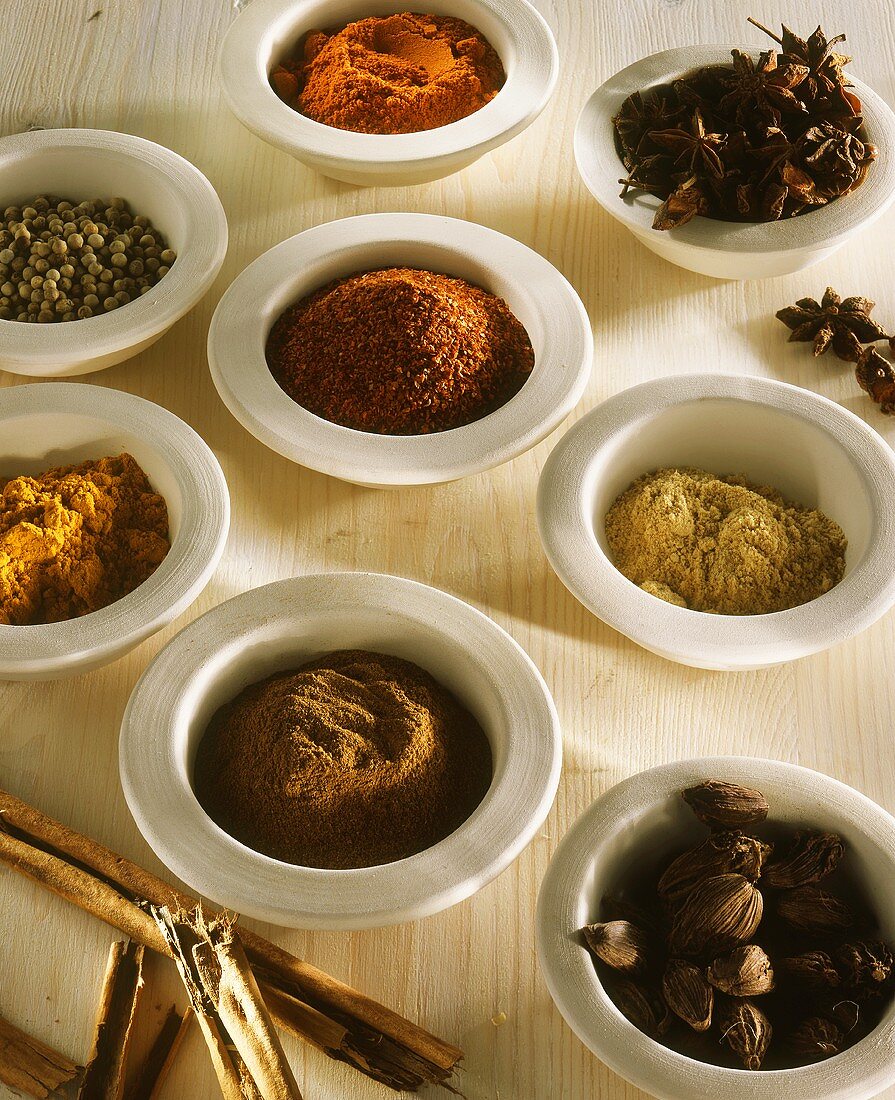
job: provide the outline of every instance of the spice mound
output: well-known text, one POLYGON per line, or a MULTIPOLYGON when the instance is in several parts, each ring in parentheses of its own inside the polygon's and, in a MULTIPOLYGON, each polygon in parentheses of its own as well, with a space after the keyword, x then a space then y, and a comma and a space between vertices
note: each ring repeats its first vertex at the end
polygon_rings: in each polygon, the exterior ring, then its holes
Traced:
POLYGON ((709 65, 682 76, 669 85, 635 92, 623 102, 613 122, 620 156, 629 174, 623 183, 622 197, 632 188, 645 190, 664 200, 654 216, 654 230, 676 229, 698 215, 733 221, 768 222, 816 210, 858 188, 878 153, 864 131, 861 104, 843 69, 852 59, 834 49, 846 36, 827 38, 820 26, 805 41, 784 25, 780 37, 750 18, 750 22, 772 38, 779 48, 759 53, 732 50, 732 64, 709 65))
POLYGON ((229 834, 255 850, 292 864, 332 869, 365 867, 397 861, 429 848, 458 828, 481 802, 492 780, 492 758, 488 738, 476 720, 447 689, 416 664, 390 656, 364 651, 340 651, 248 687, 215 714, 198 748, 194 772, 194 790, 205 811, 229 834))
POLYGON ((266 348, 267 362, 276 381, 291 398, 311 412, 334 423, 372 433, 402 435, 436 433, 471 423, 495 411, 519 391, 534 367, 534 353, 527 332, 502 299, 463 280, 428 271, 405 268, 390 268, 354 274, 326 285, 289 308, 273 326, 266 348))
POLYGON ((165 276, 176 259, 176 253, 145 216, 133 214, 123 198, 89 200, 76 203, 42 194, 22 206, 6 207, 0 233, 0 319, 42 323, 79 320, 110 312, 150 291, 165 276))
POLYGON ((0 625, 26 626, 64 621, 99 610, 128 594, 150 577, 169 551, 167 506, 163 497, 153 491, 143 470, 129 454, 51 469, 36 477, 22 476, 0 482, 0 625))
POLYGON ((847 539, 839 526, 821 512, 786 501, 773 487, 752 485, 741 476, 718 476, 699 469, 673 467, 644 475, 618 497, 605 517, 606 536, 617 568, 630 580, 654 596, 692 610, 732 615, 766 614, 795 607, 815 599, 835 586, 844 575, 847 539))
POLYGON ((507 78, 495 49, 476 29, 458 18, 401 12, 390 16, 365 18, 337 30, 311 32, 304 38, 299 56, 285 60, 270 77, 277 94, 294 109, 320 123, 345 130, 375 134, 394 134, 424 131, 452 123, 479 110, 495 96, 507 78))
POLYGON ((838 835, 818 829, 795 829, 768 820, 769 805, 762 792, 721 780, 707 780, 682 792, 683 800, 711 832, 699 842, 650 867, 649 859, 633 859, 631 878, 617 884, 616 894, 603 898, 601 920, 580 930, 609 996, 630 1022, 661 1044, 704 1062, 754 1070, 788 1068, 824 1060, 849 1048, 870 1033, 889 1010, 895 990, 895 962, 890 945, 882 941, 869 900, 873 883, 858 883, 849 873, 846 845, 838 835))

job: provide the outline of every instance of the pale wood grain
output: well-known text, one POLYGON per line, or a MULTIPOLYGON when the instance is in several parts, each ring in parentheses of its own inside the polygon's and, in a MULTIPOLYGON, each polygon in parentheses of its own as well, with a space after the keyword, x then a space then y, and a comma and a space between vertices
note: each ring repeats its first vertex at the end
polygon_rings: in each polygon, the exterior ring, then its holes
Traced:
MULTIPOLYGON (((597 352, 593 380, 576 416, 633 382, 700 367, 765 374, 813 388, 855 410, 895 443, 895 431, 856 389, 847 365, 787 344, 774 310, 827 285, 877 298, 879 315, 895 325, 891 259, 895 213, 817 269, 764 283, 722 284, 671 267, 640 247, 590 200, 577 178, 570 148, 574 118, 593 86, 641 55, 694 40, 760 41, 746 15, 811 31, 820 16, 816 4, 793 0, 782 11, 742 0, 541 0, 539 6, 559 36, 564 71, 553 103, 525 135, 456 177, 415 189, 358 190, 326 180, 248 134, 225 110, 213 76, 216 48, 233 15, 229 0, 59 0, 42 4, 3 0, 0 51, 0 134, 38 125, 90 125, 130 131, 169 145, 198 165, 217 186, 231 222, 231 248, 219 281, 198 308, 140 358, 88 379, 157 400, 191 423, 219 454, 232 490, 235 520, 226 556, 206 592, 180 621, 115 665, 71 681, 40 686, 0 685, 0 776, 5 787, 161 872, 130 819, 117 779, 116 731, 129 693, 145 664, 184 623, 234 593, 271 580, 313 570, 362 568, 396 572, 441 586, 490 613, 526 647, 554 690, 565 731, 565 768, 557 801, 541 835, 509 870, 466 904, 417 924, 353 935, 262 930, 275 939, 466 1047, 465 1093, 473 1100, 633 1100, 642 1096, 590 1056, 555 1013, 535 963, 532 919, 537 888, 557 841, 591 800, 620 778, 664 760, 728 750, 784 758, 829 771, 895 810, 895 773, 890 745, 895 615, 830 654, 766 672, 729 675, 680 668, 640 650, 586 613, 552 575, 539 548, 533 509, 537 475, 559 432, 528 455, 491 473, 429 490, 379 492, 349 486, 299 468, 269 452, 237 426, 217 399, 205 364, 204 339, 213 306, 232 278, 260 252, 304 227, 356 213, 406 209, 462 216, 510 233, 549 257, 577 286, 593 318, 597 352)), ((3 874, 0 878, 0 1006, 7 1017, 77 1060, 86 1056, 95 1001, 111 932, 26 882, 3 874)), ((854 71, 891 101, 895 98, 895 8, 887 0, 829 0, 821 14, 828 31, 847 30, 854 71)), ((358 1100, 384 1092, 308 1049, 286 1044, 305 1094, 319 1100, 358 1100)), ((163 1092, 166 1099, 213 1100, 219 1093, 197 1029, 192 1029, 163 1092)), ((138 1059, 179 990, 171 965, 147 958, 147 991, 135 1054, 138 1059)), ((3 375, 0 385, 28 381, 3 375)))

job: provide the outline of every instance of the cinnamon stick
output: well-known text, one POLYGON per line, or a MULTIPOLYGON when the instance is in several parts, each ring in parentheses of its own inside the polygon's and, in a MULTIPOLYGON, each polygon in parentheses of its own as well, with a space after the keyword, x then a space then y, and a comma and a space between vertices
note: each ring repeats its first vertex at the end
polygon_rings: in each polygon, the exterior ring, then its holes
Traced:
POLYGON ((78 1066, 63 1055, 0 1017, 0 1082, 14 1089, 41 1100, 50 1096, 63 1085, 74 1079, 80 1070, 78 1066))
POLYGON ((124 1088, 127 1056, 136 1009, 143 983, 142 977, 143 945, 129 940, 116 942, 111 945, 96 1019, 92 1048, 78 1092, 78 1100, 121 1100, 124 1088))
POLYGON ((158 1100, 159 1095, 194 1016, 192 1009, 188 1007, 182 1014, 172 1005, 159 1031, 138 1072, 136 1081, 127 1094, 127 1100, 158 1100))
POLYGON ((206 920, 200 906, 192 911, 173 914, 166 908, 152 907, 152 915, 169 944, 208 1046, 225 1098, 239 1100, 254 1092, 264 1100, 302 1100, 299 1089, 275 1031, 233 923, 224 916, 206 920))
MULTIPOLYGON (((241 932, 242 943, 276 1024, 320 1046, 328 1055, 397 1090, 415 1091, 425 1083, 439 1083, 452 1092, 449 1081, 464 1053, 368 997, 245 928, 241 932)), ((154 950, 170 956, 170 949, 145 907, 147 903, 177 911, 194 909, 198 902, 145 869, 45 815, 6 792, 0 791, 0 860, 154 950)))

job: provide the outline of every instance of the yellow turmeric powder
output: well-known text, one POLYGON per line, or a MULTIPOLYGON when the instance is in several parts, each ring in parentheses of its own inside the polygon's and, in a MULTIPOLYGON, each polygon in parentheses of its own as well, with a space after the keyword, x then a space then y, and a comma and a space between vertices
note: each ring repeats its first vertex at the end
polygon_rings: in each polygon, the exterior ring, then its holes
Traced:
POLYGON ((144 472, 132 456, 123 454, 73 466, 55 467, 36 477, 21 476, 6 480, 0 478, 0 625, 24 626, 63 621, 101 609, 132 591, 152 574, 170 550, 167 508, 164 498, 153 491, 144 472))

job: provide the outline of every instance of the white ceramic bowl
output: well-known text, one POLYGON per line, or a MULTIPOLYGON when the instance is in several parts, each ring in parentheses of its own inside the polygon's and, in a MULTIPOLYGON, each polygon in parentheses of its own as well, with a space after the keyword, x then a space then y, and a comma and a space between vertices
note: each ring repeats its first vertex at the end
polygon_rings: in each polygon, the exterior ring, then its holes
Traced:
POLYGON ((64 622, 31 626, 0 625, 0 680, 48 680, 87 671, 115 660, 172 621, 189 606, 207 584, 223 552, 229 524, 229 498, 225 478, 212 451, 190 427, 172 413, 144 399, 106 388, 72 383, 44 383, 0 389, 0 479, 42 472, 54 466, 73 464, 128 451, 146 472, 154 489, 166 498, 172 548, 154 573, 136 589, 104 609, 64 622))
POLYGON ((553 430, 577 403, 588 381, 594 344, 588 316, 574 289, 548 261, 518 241, 480 225, 440 216, 404 213, 357 216, 314 227, 270 249, 240 274, 224 295, 214 313, 207 341, 212 378, 224 403, 248 431, 273 450, 298 463, 345 480, 373 486, 423 485, 452 480, 494 467, 528 450, 553 430), (272 325, 288 306, 329 281, 362 270, 393 266, 421 267, 466 279, 504 298, 528 332, 535 354, 535 369, 520 391, 503 407, 474 423, 444 432, 413 436, 392 436, 358 431, 324 420, 295 403, 276 383, 265 361, 265 344, 272 325))
POLYGON ((635 386, 609 399, 577 423, 558 443, 543 469, 538 490, 538 518, 542 541, 551 564, 567 588, 598 617, 650 651, 683 664, 725 670, 758 668, 799 658, 832 646, 871 625, 895 603, 895 456, 881 437, 854 414, 818 395, 781 382, 749 376, 704 374, 673 376, 635 386), (692 466, 720 474, 743 474, 754 483, 775 486, 787 499, 819 509, 840 524, 848 540, 845 577, 820 598, 790 610, 753 616, 714 615, 688 610, 653 597, 623 576, 611 561, 603 520, 613 501, 643 473, 674 466, 692 466))
POLYGON ((655 1042, 626 1020, 609 998, 577 930, 598 918, 601 899, 629 880, 640 859, 652 865, 707 834, 680 797, 680 790, 711 777, 755 787, 768 796, 771 819, 787 825, 820 829, 840 834, 846 843, 848 866, 868 887, 885 940, 895 942, 895 819, 856 790, 818 772, 777 761, 728 756, 666 764, 633 776, 609 790, 583 814, 564 837, 553 858, 541 886, 537 914, 538 957, 550 992, 565 1020, 589 1050, 630 1083, 664 1100, 716 1100, 733 1096, 747 1100, 867 1100, 895 1081, 895 1005, 890 1005, 877 1029, 842 1054, 812 1065, 789 1070, 752 1071, 724 1068, 693 1060, 655 1042))
POLYGON ((501 57, 508 79, 495 98, 475 113, 449 125, 417 133, 393 135, 375 135, 352 132, 320 124, 293 110, 275 94, 270 84, 269 72, 291 52, 309 31, 343 26, 353 20, 407 11, 407 4, 394 0, 254 0, 230 27, 222 46, 219 69, 224 94, 237 118, 260 138, 332 178, 359 185, 413 185, 437 179, 460 170, 521 132, 539 115, 553 92, 559 69, 557 45, 545 20, 527 0, 426 0, 425 13, 462 18, 482 32, 501 57))
POLYGON ((239 912, 290 927, 345 929, 374 927, 427 916, 469 897, 509 865, 536 834, 554 799, 561 763, 561 736, 555 707, 542 677, 520 646, 488 617, 447 593, 402 578, 370 573, 338 573, 297 577, 248 591, 218 606, 187 627, 159 653, 136 687, 124 715, 120 744, 121 777, 126 798, 140 830, 160 859, 195 891, 239 912), (490 790, 469 819, 443 841, 417 855, 386 865, 350 870, 303 868, 259 854, 228 835, 209 818, 192 793, 191 774, 196 748, 214 712, 248 685, 336 649, 370 649, 414 661, 432 673, 478 718, 491 742, 495 770, 490 790))
POLYGON ((228 235, 225 213, 213 187, 197 168, 169 149, 139 137, 112 131, 85 129, 46 129, 0 138, 0 209, 49 193, 74 201, 122 196, 135 214, 146 215, 177 253, 177 261, 153 289, 122 308, 84 320, 46 325, 0 320, 0 368, 23 375, 57 377, 95 372, 130 358, 155 342, 202 298, 215 279, 225 257, 228 235))
POLYGON ((794 272, 822 260, 878 218, 895 198, 895 115, 887 104, 863 82, 851 77, 855 92, 863 102, 865 123, 869 138, 879 149, 878 159, 870 167, 865 181, 852 193, 810 213, 773 223, 736 223, 698 216, 677 230, 657 231, 650 227, 661 200, 645 192, 633 192, 621 199, 617 180, 627 175, 615 145, 612 121, 624 100, 633 92, 668 83, 691 70, 709 64, 729 63, 731 46, 701 45, 657 52, 620 71, 599 87, 584 107, 576 126, 574 148, 579 171, 589 191, 606 211, 629 228, 636 238, 657 254, 679 266, 714 277, 726 279, 764 278, 794 272))

